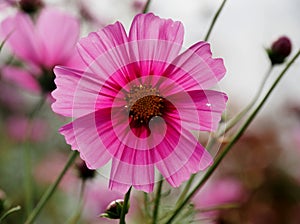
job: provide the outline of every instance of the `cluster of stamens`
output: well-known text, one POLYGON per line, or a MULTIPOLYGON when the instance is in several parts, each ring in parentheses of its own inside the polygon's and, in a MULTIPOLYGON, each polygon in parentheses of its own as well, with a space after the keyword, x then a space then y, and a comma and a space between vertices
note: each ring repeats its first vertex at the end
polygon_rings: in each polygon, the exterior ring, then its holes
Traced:
POLYGON ((127 105, 127 107, 129 111, 129 116, 133 118, 134 121, 139 123, 140 124, 148 124, 151 118, 155 116, 162 116, 163 112, 164 104, 164 100, 160 95, 159 91, 155 88, 154 88, 149 85, 138 85, 140 86, 133 85, 126 97, 127 105))

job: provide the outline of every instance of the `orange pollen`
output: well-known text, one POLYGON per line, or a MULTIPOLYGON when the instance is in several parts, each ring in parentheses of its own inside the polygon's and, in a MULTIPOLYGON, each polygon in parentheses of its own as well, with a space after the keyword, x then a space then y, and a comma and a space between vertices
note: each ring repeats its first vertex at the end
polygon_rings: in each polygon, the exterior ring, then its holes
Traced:
POLYGON ((142 85, 136 86, 134 85, 129 92, 126 97, 127 103, 127 107, 129 110, 129 115, 134 119, 132 120, 136 121, 141 124, 148 124, 151 118, 155 116, 162 116, 163 112, 164 104, 164 99, 160 96, 159 91, 155 88, 150 87, 152 86, 146 86, 142 85))

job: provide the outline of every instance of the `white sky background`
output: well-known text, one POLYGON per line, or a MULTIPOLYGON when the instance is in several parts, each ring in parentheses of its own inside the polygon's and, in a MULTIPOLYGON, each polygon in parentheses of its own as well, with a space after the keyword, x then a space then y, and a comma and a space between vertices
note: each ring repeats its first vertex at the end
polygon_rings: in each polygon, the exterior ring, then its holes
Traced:
MULTIPOLYGON (((216 24, 209 40, 214 56, 223 58, 227 69, 227 75, 220 83, 222 90, 229 94, 229 103, 241 107, 245 106, 251 99, 258 87, 269 64, 268 59, 264 51, 264 47, 268 47, 271 43, 281 35, 285 35, 289 36, 293 44, 293 49, 292 54, 296 52, 300 45, 300 0, 228 0, 216 24)), ((152 0, 149 10, 162 17, 180 21, 184 24, 185 30, 185 37, 184 46, 187 47, 196 42, 203 39, 213 16, 222 1, 220 0, 152 0)), ((112 23, 119 19, 128 29, 136 12, 131 7, 133 0, 81 0, 84 4, 90 8, 91 12, 105 23, 112 23)), ((300 58, 297 62, 284 78, 268 102, 271 106, 266 106, 263 112, 268 112, 273 111, 283 106, 285 102, 291 101, 300 103, 300 58)), ((274 70, 273 75, 270 80, 275 79, 275 75, 284 67, 280 66, 274 70)), ((55 3, 61 6, 62 0, 48 0, 47 2, 55 3)), ((74 3, 76 0, 64 0, 64 2, 74 3)))

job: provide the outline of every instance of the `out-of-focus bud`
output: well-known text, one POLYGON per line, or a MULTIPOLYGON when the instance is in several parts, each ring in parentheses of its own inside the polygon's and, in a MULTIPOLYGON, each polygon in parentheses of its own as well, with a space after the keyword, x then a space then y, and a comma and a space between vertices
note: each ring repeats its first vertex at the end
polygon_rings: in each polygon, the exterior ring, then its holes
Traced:
MULTIPOLYGON (((117 199, 119 200, 112 201, 108 206, 105 212, 101 214, 100 213, 100 217, 103 217, 111 219, 120 219, 121 214, 124 204, 124 203, 123 199, 117 199)), ((125 211, 127 215, 129 208, 129 203, 128 206, 125 211)))
POLYGON ((284 36, 283 36, 278 39, 272 44, 271 48, 267 49, 267 52, 269 57, 272 64, 273 65, 277 64, 281 64, 285 61, 286 57, 290 54, 292 49, 292 45, 290 40, 288 37, 284 36))
POLYGON ((133 9, 136 11, 141 12, 145 6, 146 2, 145 0, 134 0, 134 2, 132 4, 133 9))
POLYGON ((80 161, 82 162, 76 165, 76 167, 78 172, 78 176, 83 180, 91 179, 94 178, 95 174, 95 170, 92 170, 87 167, 85 162, 84 161, 80 161))
POLYGON ((45 5, 44 4, 42 0, 20 0, 19 4, 21 9, 22 10, 27 13, 30 14, 32 14, 36 12, 41 8, 45 5))
POLYGON ((0 215, 5 209, 5 203, 6 199, 6 195, 0 188, 0 215))

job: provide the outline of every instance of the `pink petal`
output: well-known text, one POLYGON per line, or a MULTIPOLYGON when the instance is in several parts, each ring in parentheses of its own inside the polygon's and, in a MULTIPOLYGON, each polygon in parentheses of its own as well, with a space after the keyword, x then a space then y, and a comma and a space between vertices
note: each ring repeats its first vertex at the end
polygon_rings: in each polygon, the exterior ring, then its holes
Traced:
MULTIPOLYGON (((127 38, 126 33, 122 24, 117 21, 115 24, 104 27, 106 28, 101 29, 97 32, 93 32, 89 34, 87 38, 82 38, 79 42, 77 46, 80 54, 84 62, 88 65, 95 61, 96 58, 105 52, 125 43, 127 43, 127 38)), ((110 60, 114 61, 118 59, 122 59, 123 55, 116 55, 118 56, 113 58, 110 60)), ((124 57, 127 58, 128 56, 124 57)), ((124 53, 127 54, 127 52, 124 53)))
POLYGON ((39 84, 38 84, 36 79, 27 71, 23 69, 17 67, 9 66, 5 66, 5 67, 1 69, 2 75, 3 78, 14 83, 15 84, 20 87, 35 93, 40 93, 40 89, 39 84))
MULTIPOLYGON (((116 190, 122 193, 126 193, 131 185, 137 189, 137 190, 141 190, 148 193, 153 191, 154 183, 154 165, 132 165, 136 163, 133 161, 129 164, 121 161, 117 159, 113 159, 112 164, 110 175, 110 182, 109 186, 111 190, 116 190)), ((132 157, 132 160, 136 160, 136 157, 132 157)), ((123 152, 126 153, 126 147, 123 152)))
POLYGON ((34 25, 30 17, 23 13, 17 13, 14 17, 10 17, 6 19, 1 23, 0 32, 2 37, 4 38, 8 37, 7 42, 6 42, 10 47, 16 55, 22 59, 35 64, 38 65, 41 61, 40 53, 41 45, 35 31, 34 25))
POLYGON ((104 84, 102 80, 95 74, 91 73, 87 74, 85 71, 58 66, 54 68, 54 72, 56 76, 55 81, 57 89, 52 92, 52 96, 56 99, 56 102, 52 105, 52 109, 57 113, 67 116, 74 117, 79 117, 90 113, 94 111, 100 88, 104 84))
POLYGON ((55 65, 65 65, 74 52, 75 45, 78 39, 79 33, 79 23, 77 19, 70 15, 61 12, 57 9, 51 8, 44 8, 41 12, 36 25, 37 33, 39 36, 44 47, 43 52, 44 65, 51 68, 55 65))
POLYGON ((179 22, 175 22, 170 19, 166 20, 153 15, 151 12, 147 14, 140 14, 135 17, 132 23, 129 34, 129 41, 131 41, 131 56, 134 62, 136 60, 136 65, 139 70, 139 75, 159 75, 163 73, 166 68, 177 56, 182 46, 184 31, 183 25, 179 22), (158 61, 162 64, 157 65, 158 61), (146 65, 142 64, 147 61, 146 65))
POLYGON ((189 129, 207 131, 214 131, 216 130, 221 119, 221 116, 224 110, 225 110, 227 98, 226 94, 217 91, 211 90, 196 90, 185 93, 183 92, 169 96, 166 98, 176 106, 179 112, 172 112, 172 117, 178 120, 179 122, 184 123, 185 128, 189 129))
POLYGON ((163 142, 156 147, 156 156, 161 157, 160 161, 156 163, 156 166, 169 183, 174 187, 178 187, 181 183, 189 178, 191 174, 207 168, 212 162, 212 158, 205 148, 199 144, 193 135, 188 131, 184 129, 179 130, 175 127, 172 132, 174 132, 173 135, 180 135, 180 138, 178 142, 174 142, 174 138, 166 137, 163 142), (165 151, 169 151, 168 156, 164 158, 161 154, 165 151))
POLYGON ((102 140, 99 136, 98 131, 101 130, 107 130, 107 127, 112 128, 109 124, 110 114, 109 110, 103 110, 90 114, 83 117, 78 118, 72 122, 64 126, 59 130, 61 134, 65 136, 66 142, 71 146, 73 150, 78 150, 80 153, 82 159, 86 162, 87 166, 91 169, 96 169, 104 165, 111 159, 112 155, 108 152, 103 144, 102 140))
MULTIPOLYGON (((174 60, 171 66, 167 69, 165 73, 166 77, 174 80, 177 84, 179 86, 187 91, 198 89, 200 88, 203 89, 209 88, 216 84, 225 74, 226 70, 223 63, 223 59, 213 59, 209 44, 204 42, 198 42, 180 55, 174 60)), ((178 92, 178 90, 174 89, 173 92, 174 93, 178 92)))
POLYGON ((176 43, 181 46, 183 41, 184 29, 182 23, 177 21, 175 22, 170 19, 163 19, 157 16, 152 13, 145 14, 140 14, 135 17, 132 23, 129 33, 129 41, 146 40, 163 40, 168 42, 172 42, 176 43))

